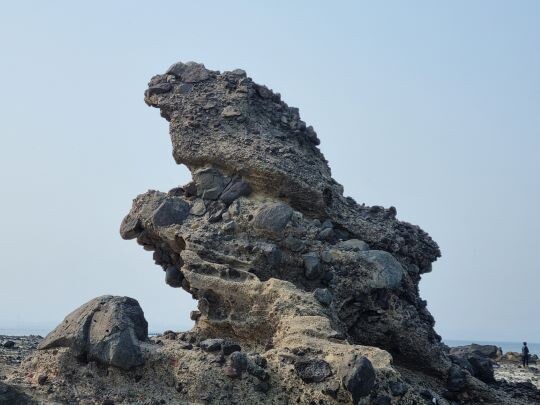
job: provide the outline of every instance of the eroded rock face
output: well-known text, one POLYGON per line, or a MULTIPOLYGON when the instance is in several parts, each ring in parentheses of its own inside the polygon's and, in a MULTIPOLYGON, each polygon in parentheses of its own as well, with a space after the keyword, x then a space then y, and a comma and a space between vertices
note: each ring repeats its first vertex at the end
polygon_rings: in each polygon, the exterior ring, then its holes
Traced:
POLYGON ((144 358, 138 343, 147 339, 148 326, 141 308, 136 300, 128 297, 103 296, 94 299, 81 306, 70 314, 39 344, 38 349, 42 350, 65 347, 69 348, 74 355, 84 361, 96 361, 104 365, 109 365, 125 369, 129 369, 144 364, 144 358))

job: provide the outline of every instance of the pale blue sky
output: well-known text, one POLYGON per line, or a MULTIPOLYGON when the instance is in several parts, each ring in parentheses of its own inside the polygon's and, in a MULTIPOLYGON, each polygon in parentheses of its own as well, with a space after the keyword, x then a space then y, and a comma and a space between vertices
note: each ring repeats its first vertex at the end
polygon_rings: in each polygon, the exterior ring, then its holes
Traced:
POLYGON ((189 181, 188 171, 173 162, 166 121, 143 103, 143 93, 150 77, 177 61, 197 60, 216 70, 245 69, 253 79, 280 92, 289 105, 299 107, 304 120, 316 128, 335 177, 358 202, 397 206, 399 218, 421 225, 440 244, 443 256, 421 283, 421 292, 437 321, 436 330, 446 338, 540 341, 538 306, 540 286, 540 183, 540 1, 410 1, 350 2, 230 1, 225 2, 43 1, 4 2, 0 7, 0 37, 2 93, 0 100, 0 166, 2 225, 0 236, 0 328, 53 326, 85 300, 107 293, 133 296, 141 302, 152 330, 189 328, 188 314, 195 304, 185 292, 165 286, 161 269, 153 264, 151 254, 118 236, 119 223, 136 195, 150 189, 166 190, 189 181))

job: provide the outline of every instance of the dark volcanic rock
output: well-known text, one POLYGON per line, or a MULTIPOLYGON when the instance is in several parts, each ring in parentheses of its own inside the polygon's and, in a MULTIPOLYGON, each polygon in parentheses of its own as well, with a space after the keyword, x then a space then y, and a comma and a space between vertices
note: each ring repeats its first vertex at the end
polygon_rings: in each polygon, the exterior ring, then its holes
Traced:
POLYGON ((305 360, 299 361, 295 363, 295 369, 297 373, 304 382, 311 383, 317 383, 322 381, 332 375, 332 371, 329 364, 325 361, 320 359, 311 359, 309 360, 305 360))
POLYGON ((144 364, 144 358, 138 343, 147 339, 148 326, 141 308, 136 300, 128 297, 102 296, 88 302, 67 316, 61 324, 48 334, 38 347, 39 350, 52 349, 58 347, 69 347, 75 356, 88 361, 93 360, 106 365, 110 365, 124 369, 129 369, 144 364))
POLYGON ((352 368, 343 380, 344 387, 351 393, 355 405, 363 397, 369 395, 375 384, 375 371, 370 361, 364 357, 359 357, 355 362, 352 368))

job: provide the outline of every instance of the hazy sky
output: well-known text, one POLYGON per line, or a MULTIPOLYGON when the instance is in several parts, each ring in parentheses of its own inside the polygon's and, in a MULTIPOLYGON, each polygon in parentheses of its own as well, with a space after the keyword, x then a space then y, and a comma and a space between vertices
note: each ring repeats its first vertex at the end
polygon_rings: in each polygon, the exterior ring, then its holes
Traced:
POLYGON ((189 181, 188 170, 173 163, 166 121, 143 103, 143 93, 151 76, 165 71, 172 62, 196 60, 215 70, 245 69, 250 77, 278 91, 289 105, 299 107, 304 120, 315 127, 335 178, 345 186, 345 194, 371 205, 397 206, 399 218, 419 225, 438 242, 444 255, 421 283, 421 292, 437 321, 436 329, 445 338, 540 341, 539 301, 540 295, 540 1, 382 1, 378 2, 240 1, 219 2, 51 1, 9 1, 0 5, 0 37, 2 94, 0 98, 0 206, 3 214, 0 241, 0 327, 53 327, 77 306, 100 294, 128 295, 139 300, 153 330, 189 328, 189 312, 196 304, 186 292, 165 286, 162 269, 153 264, 152 257, 133 241, 122 241, 117 230, 134 197, 150 188, 165 191, 189 181))

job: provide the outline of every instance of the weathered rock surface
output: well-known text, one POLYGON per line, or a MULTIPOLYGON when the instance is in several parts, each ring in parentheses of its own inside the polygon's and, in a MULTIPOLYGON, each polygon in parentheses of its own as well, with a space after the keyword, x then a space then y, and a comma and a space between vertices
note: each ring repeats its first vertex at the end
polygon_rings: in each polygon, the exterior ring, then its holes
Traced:
POLYGON ((283 102, 280 95, 251 80, 242 69, 222 73, 206 69, 201 63, 178 63, 151 79, 144 98, 148 105, 159 108, 162 116, 169 121, 174 159, 190 169, 194 181, 166 192, 151 190, 136 197, 119 230, 123 239, 134 239, 153 255, 153 261, 163 269, 166 285, 187 290, 198 303, 198 310, 193 312, 194 328, 185 334, 168 331, 162 338, 146 341, 146 322, 135 300, 105 296, 83 305, 43 341, 38 352, 24 363, 14 381, 29 372, 37 391, 56 383, 73 383, 73 391, 65 390, 56 396, 74 402, 84 396, 128 403, 169 403, 324 404, 366 404, 481 403, 524 403, 499 393, 480 379, 484 363, 449 355, 433 327, 435 322, 419 295, 418 286, 422 274, 431 271, 432 264, 440 255, 438 245, 419 227, 396 219, 396 208, 369 207, 343 195, 343 187, 332 178, 314 129, 300 119, 299 111, 283 102), (85 373, 92 373, 92 383, 85 383, 85 373), (76 358, 85 360, 85 366, 74 363, 76 358), (129 393, 117 387, 130 386, 129 393))
POLYGON ((96 361, 102 364, 127 369, 142 365, 145 361, 138 343, 147 339, 148 326, 141 308, 136 300, 128 297, 103 296, 94 299, 86 303, 67 316, 61 324, 45 337, 37 348, 41 350, 65 347, 69 348, 74 355, 84 361, 96 361))

